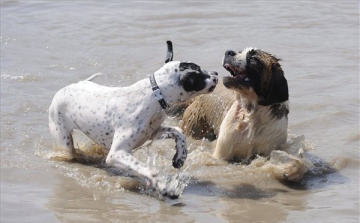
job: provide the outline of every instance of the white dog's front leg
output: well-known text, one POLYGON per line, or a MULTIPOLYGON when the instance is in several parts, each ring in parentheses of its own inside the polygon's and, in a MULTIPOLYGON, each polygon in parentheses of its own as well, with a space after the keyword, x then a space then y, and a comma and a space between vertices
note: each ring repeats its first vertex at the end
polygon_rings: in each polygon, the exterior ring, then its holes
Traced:
POLYGON ((172 161, 173 167, 178 168, 182 167, 187 157, 186 137, 181 129, 177 127, 166 127, 160 126, 153 136, 152 138, 153 140, 170 138, 174 138, 176 143, 175 150, 176 148, 176 153, 174 156, 172 161))
POLYGON ((131 173, 133 175, 145 180, 146 182, 147 183, 156 188, 160 190, 163 189, 165 185, 158 185, 157 186, 158 182, 156 178, 157 177, 159 173, 157 170, 153 169, 150 168, 126 151, 127 150, 118 149, 115 151, 110 151, 106 159, 106 163, 110 166, 116 167, 131 173))

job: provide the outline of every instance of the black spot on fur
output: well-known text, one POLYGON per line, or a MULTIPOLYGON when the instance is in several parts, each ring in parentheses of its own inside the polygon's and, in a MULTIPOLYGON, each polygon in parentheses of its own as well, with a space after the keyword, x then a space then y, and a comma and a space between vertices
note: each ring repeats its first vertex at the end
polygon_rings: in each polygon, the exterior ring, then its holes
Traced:
POLYGON ((203 90, 206 86, 206 84, 205 80, 209 78, 210 78, 210 76, 206 74, 197 72, 189 72, 181 75, 180 80, 180 84, 184 89, 185 91, 190 92, 195 91, 199 91, 203 90))
POLYGON ((276 118, 279 119, 283 118, 285 116, 287 118, 289 113, 289 109, 288 108, 285 104, 282 103, 279 103, 271 105, 270 110, 271 108, 271 115, 276 118))
POLYGON ((190 69, 190 70, 199 71, 200 73, 201 69, 198 65, 197 65, 193 63, 185 62, 181 62, 179 66, 180 71, 182 71, 190 69))

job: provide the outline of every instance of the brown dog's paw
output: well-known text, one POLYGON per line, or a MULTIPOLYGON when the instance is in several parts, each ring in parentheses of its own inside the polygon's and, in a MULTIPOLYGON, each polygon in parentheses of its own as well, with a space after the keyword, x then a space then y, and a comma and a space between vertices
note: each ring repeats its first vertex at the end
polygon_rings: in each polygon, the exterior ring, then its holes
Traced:
POLYGON ((283 172, 282 176, 284 180, 293 181, 299 181, 308 170, 308 168, 303 164, 298 161, 299 160, 293 159, 295 160, 290 160, 288 161, 290 162, 283 164, 283 172))
POLYGON ((264 166, 269 170, 270 170, 273 175, 280 180, 293 181, 300 181, 303 176, 309 169, 311 166, 308 160, 307 160, 301 155, 298 157, 289 154, 283 151, 276 150, 271 153, 269 162, 264 166))

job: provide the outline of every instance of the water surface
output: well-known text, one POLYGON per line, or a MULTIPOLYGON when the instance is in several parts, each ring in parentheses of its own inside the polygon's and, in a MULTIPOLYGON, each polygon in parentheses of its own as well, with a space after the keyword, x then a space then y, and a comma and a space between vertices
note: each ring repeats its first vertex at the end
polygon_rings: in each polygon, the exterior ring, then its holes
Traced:
MULTIPOLYGON (((1 1, 1 222, 359 222, 359 2, 346 0, 342 1, 299 1, 295 2, 277 1, 209 1, 205 2, 169 1, 144 2, 134 1, 115 2, 69 1, 1 1), (155 142, 135 153, 141 160, 166 172, 192 175, 192 181, 178 200, 160 199, 150 194, 133 179, 116 175, 100 162, 85 163, 52 161, 48 159, 52 145, 48 127, 48 108, 56 91, 69 84, 84 79, 97 72, 106 74, 105 84, 113 86, 125 86, 144 78, 162 66, 166 51, 165 40, 173 40, 175 60, 189 60, 201 65, 203 69, 217 71, 221 77, 228 74, 221 66, 222 55, 227 49, 239 50, 250 46, 260 48, 282 58, 281 63, 290 87, 290 98, 289 131, 291 136, 314 149, 309 155, 321 163, 328 163, 339 170, 332 173, 310 172, 301 182, 289 185, 280 183, 269 174, 261 171, 253 165, 247 166, 223 163, 210 157, 211 147, 205 142, 188 139, 189 156, 183 168, 175 171, 171 166, 174 143, 170 140, 155 142)), ((176 125, 178 120, 168 119, 167 123, 176 125)))

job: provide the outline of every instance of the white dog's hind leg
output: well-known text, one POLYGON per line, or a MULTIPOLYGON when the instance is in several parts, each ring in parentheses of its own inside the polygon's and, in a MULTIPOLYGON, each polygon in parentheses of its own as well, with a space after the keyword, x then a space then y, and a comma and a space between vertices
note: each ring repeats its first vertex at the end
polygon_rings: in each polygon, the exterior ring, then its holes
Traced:
POLYGON ((153 136, 152 137, 153 140, 159 139, 174 138, 176 143, 175 150, 176 148, 176 153, 174 156, 172 161, 173 167, 178 168, 182 167, 187 157, 186 137, 181 129, 177 127, 166 127, 160 126, 153 136))
POLYGON ((63 114, 60 112, 51 108, 50 107, 49 122, 49 126, 50 132, 52 136, 53 142, 53 147, 54 153, 51 158, 54 159, 66 160, 70 160, 74 158, 74 152, 73 141, 71 133, 72 129, 66 122, 63 114))

